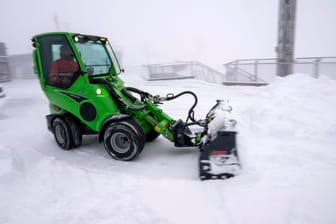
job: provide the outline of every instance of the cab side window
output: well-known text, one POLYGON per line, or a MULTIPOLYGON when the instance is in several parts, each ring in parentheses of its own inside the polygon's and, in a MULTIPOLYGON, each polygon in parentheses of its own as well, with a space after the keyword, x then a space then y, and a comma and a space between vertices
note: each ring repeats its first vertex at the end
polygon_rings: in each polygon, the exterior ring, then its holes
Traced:
POLYGON ((67 88, 71 86, 78 76, 79 70, 79 66, 77 62, 73 52, 69 44, 64 36, 58 35, 53 36, 41 37, 39 41, 41 45, 40 44, 40 49, 41 57, 43 68, 43 73, 47 84, 51 86, 62 88, 67 88))

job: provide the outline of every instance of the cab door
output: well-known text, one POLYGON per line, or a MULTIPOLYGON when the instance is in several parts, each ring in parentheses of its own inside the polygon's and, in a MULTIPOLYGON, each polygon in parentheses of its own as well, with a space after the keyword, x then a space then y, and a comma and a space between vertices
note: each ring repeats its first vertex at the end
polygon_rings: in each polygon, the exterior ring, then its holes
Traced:
POLYGON ((75 57, 74 51, 65 34, 49 34, 37 37, 37 49, 38 53, 36 57, 40 65, 39 77, 43 89, 49 100, 51 113, 57 113, 68 112, 77 116, 80 114, 80 104, 87 99, 85 92, 82 87, 85 81, 83 76, 84 72, 81 71, 80 66, 79 59, 75 57))
POLYGON ((62 89, 66 89, 70 87, 78 77, 80 72, 80 68, 74 53, 67 39, 64 35, 49 35, 40 37, 38 41, 39 43, 40 59, 42 66, 42 71, 45 84, 51 87, 56 87, 62 89))

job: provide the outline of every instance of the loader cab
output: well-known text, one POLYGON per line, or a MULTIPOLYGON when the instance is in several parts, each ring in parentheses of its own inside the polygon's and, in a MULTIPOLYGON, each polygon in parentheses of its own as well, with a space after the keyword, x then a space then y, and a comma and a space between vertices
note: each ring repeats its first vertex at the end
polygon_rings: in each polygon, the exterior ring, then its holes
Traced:
POLYGON ((81 71, 80 65, 76 56, 70 44, 67 39, 64 35, 49 35, 47 36, 42 36, 38 38, 39 52, 40 69, 39 76, 44 80, 46 85, 65 89, 70 87, 77 78, 81 71))
POLYGON ((33 53, 34 65, 34 70, 38 77, 42 89, 49 101, 49 108, 52 115, 68 114, 80 120, 88 130, 95 132, 99 131, 103 122, 109 117, 116 114, 120 114, 120 110, 115 101, 111 96, 107 89, 97 82, 101 80, 112 83, 119 88, 118 91, 123 88, 123 81, 117 76, 121 71, 118 62, 113 51, 106 38, 63 32, 56 32, 52 33, 46 33, 37 35, 32 38, 34 49, 33 53))
POLYGON ((33 37, 33 44, 37 49, 38 53, 34 56, 34 60, 38 62, 39 68, 35 69, 40 79, 48 86, 66 89, 70 87, 77 79, 81 75, 87 74, 90 77, 109 75, 113 75, 114 76, 120 74, 122 70, 120 68, 119 63, 114 52, 107 39, 103 37, 91 36, 78 34, 62 33, 49 33, 33 37))

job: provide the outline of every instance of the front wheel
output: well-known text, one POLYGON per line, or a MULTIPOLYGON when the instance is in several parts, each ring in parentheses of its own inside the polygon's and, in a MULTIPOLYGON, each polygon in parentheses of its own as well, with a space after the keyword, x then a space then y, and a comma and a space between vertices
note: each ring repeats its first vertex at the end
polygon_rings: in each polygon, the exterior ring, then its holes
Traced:
POLYGON ((123 121, 121 122, 113 123, 108 126, 105 132, 104 137, 104 145, 106 150, 109 154, 111 156, 115 159, 119 160, 128 161, 135 159, 141 152, 144 146, 145 142, 145 138, 141 127, 138 126, 135 122, 129 121, 123 121))

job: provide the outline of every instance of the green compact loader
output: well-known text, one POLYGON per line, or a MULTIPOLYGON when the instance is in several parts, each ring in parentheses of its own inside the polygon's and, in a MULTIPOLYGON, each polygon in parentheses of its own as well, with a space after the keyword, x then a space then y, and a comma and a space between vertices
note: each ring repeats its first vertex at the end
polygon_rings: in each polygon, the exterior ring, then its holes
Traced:
POLYGON ((54 135, 57 145, 66 151, 80 146, 82 142, 82 135, 97 134, 99 142, 103 142, 107 152, 113 159, 128 161, 135 159, 142 151, 146 142, 152 141, 162 134, 177 147, 195 147, 200 150, 199 167, 201 180, 212 179, 225 179, 237 175, 241 168, 236 148, 236 141, 235 120, 231 118, 231 108, 225 100, 217 100, 217 104, 210 110, 205 119, 196 120, 194 116, 194 109, 197 103, 197 97, 192 91, 186 91, 176 94, 169 94, 165 96, 154 95, 133 87, 125 87, 123 82, 119 77, 120 73, 125 72, 120 67, 118 60, 107 38, 104 37, 63 32, 55 32, 36 35, 32 39, 34 48, 33 55, 35 72, 39 79, 41 87, 49 101, 50 114, 46 116, 48 128, 54 135), (193 95, 195 101, 188 112, 186 120, 175 120, 160 109, 159 105, 165 101, 173 100, 185 94, 193 95), (199 126, 201 131, 193 132, 191 126, 199 126))

